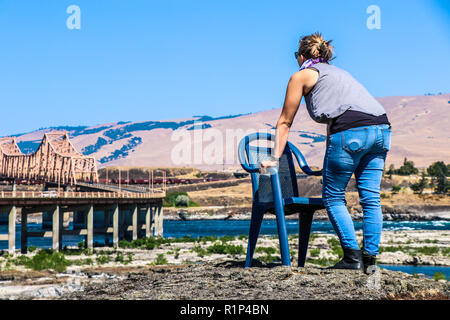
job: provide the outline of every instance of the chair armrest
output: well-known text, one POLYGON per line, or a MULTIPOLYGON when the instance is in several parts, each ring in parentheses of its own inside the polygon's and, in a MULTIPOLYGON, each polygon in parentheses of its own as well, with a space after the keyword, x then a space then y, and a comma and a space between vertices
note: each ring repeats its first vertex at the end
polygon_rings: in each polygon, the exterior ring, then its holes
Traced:
POLYGON ((258 173, 259 171, 259 166, 253 166, 248 164, 245 154, 246 145, 250 143, 250 142, 259 138, 271 139, 271 136, 266 134, 255 133, 245 137, 240 141, 238 149, 238 156, 240 163, 241 166, 246 172, 251 173, 258 173))
POLYGON ((305 174, 313 176, 321 176, 322 174, 322 170, 315 171, 310 168, 306 162, 305 158, 304 157, 297 147, 295 146, 291 143, 289 143, 289 146, 295 157, 300 167, 305 174))
POLYGON ((250 166, 246 164, 241 163, 241 166, 246 172, 251 173, 258 173, 259 171, 259 167, 250 166))
POLYGON ((322 176, 322 170, 316 170, 318 171, 312 170, 307 166, 303 168, 301 168, 304 173, 308 175, 315 176, 322 176))

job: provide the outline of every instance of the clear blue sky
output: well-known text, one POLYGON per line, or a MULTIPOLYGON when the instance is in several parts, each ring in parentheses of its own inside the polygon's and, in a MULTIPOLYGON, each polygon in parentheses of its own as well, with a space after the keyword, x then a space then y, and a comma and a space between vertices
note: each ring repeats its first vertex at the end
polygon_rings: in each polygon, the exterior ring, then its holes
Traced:
POLYGON ((93 125, 107 122, 170 119, 203 115, 217 116, 261 111, 282 106, 286 85, 291 74, 298 70, 293 54, 297 47, 300 36, 319 31, 336 46, 334 64, 348 70, 376 97, 398 95, 421 95, 425 93, 450 92, 450 0, 393 1, 389 0, 319 1, 211 0, 207 1, 91 0, 0 0, 0 101, 2 112, 1 135, 31 131, 40 127, 63 125, 93 125), (81 30, 68 30, 66 8, 73 3, 81 8, 81 30), (368 30, 366 8, 373 3, 381 8, 381 30, 368 30))

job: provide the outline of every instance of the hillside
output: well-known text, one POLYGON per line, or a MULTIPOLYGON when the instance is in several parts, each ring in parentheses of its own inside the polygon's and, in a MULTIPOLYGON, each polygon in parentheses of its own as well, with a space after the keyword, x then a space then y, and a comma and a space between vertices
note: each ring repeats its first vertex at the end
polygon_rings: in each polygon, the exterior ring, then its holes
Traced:
MULTIPOLYGON (((99 167, 110 166, 135 166, 194 167, 211 170, 227 168, 231 169, 240 167, 237 158, 237 147, 240 139, 244 134, 260 130, 266 131, 274 128, 281 111, 281 107, 256 113, 225 116, 221 117, 195 116, 191 118, 160 121, 126 122, 108 123, 90 127, 85 126, 46 128, 23 134, 16 135, 18 143, 23 152, 31 152, 36 149, 44 133, 55 129, 68 131, 76 148, 84 154, 96 156, 99 167), (195 137, 203 137, 202 149, 193 143, 195 137), (212 161, 201 160, 208 154, 212 155, 212 161), (176 161, 176 154, 184 156, 184 161, 176 161)), ((450 94, 435 95, 382 97, 377 99, 385 108, 393 127, 392 148, 387 159, 387 166, 393 164, 397 167, 401 165, 405 156, 414 161, 416 166, 424 167, 438 160, 450 162, 450 134, 448 130, 450 126, 450 94)), ((301 105, 290 133, 290 140, 300 148, 310 165, 321 167, 325 150, 326 130, 325 126, 312 121, 307 113, 305 106, 301 105)), ((148 118, 152 117, 150 112, 148 118)))

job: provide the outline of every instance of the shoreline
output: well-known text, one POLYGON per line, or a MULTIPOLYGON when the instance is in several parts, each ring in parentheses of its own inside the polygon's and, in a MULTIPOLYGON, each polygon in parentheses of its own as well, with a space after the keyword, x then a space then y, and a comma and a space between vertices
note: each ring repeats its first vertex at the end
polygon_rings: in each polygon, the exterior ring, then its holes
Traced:
MULTIPOLYGON (((163 216, 164 220, 175 221, 188 221, 211 220, 251 220, 251 207, 235 207, 215 206, 213 207, 195 207, 185 208, 163 207, 163 216)), ((399 212, 397 211, 383 210, 383 221, 450 221, 450 209, 448 210, 436 210, 426 211, 414 210, 399 212)), ((325 210, 319 210, 314 215, 314 220, 319 221, 328 221, 329 219, 325 210)), ((28 223, 42 223, 42 214, 38 213, 28 215, 28 223)), ((349 210, 352 220, 356 222, 360 222, 364 219, 362 213, 351 209, 349 210)), ((67 227, 72 217, 71 213, 64 216, 64 227, 67 227)), ((298 220, 298 214, 285 215, 285 220, 298 220)), ((264 220, 275 220, 276 216, 270 213, 265 213, 264 220)), ((21 224, 21 218, 18 213, 16 220, 16 224, 21 224)), ((6 222, 1 224, 7 224, 6 222)))
MULTIPOLYGON (((216 206, 212 207, 196 207, 184 208, 164 207, 164 220, 250 220, 251 214, 251 207, 243 206, 230 207, 224 206, 216 206)), ((450 221, 450 207, 446 206, 418 206, 412 206, 408 208, 401 207, 402 211, 398 209, 394 210, 390 207, 383 207, 383 221, 426 221, 441 220, 450 221), (424 208, 429 209, 424 212, 424 208)), ((362 211, 352 207, 348 209, 353 221, 363 221, 363 216, 362 211)), ((324 221, 329 220, 325 210, 318 210, 314 216, 314 220, 324 221)), ((285 215, 286 220, 298 220, 298 214, 285 215)), ((263 219, 276 219, 275 214, 266 213, 263 219)))
MULTIPOLYGON (((14 257, 0 256, 0 299, 191 299, 204 299, 209 296, 230 299, 276 299, 284 297, 305 299, 298 291, 299 286, 313 294, 313 299, 350 299, 348 292, 358 289, 358 299, 382 299, 403 294, 422 299, 433 298, 432 292, 440 292, 441 299, 450 299, 450 282, 443 280, 432 280, 427 277, 379 268, 375 275, 369 276, 360 271, 348 270, 327 270, 327 266, 336 262, 340 255, 337 237, 330 234, 312 234, 306 266, 302 268, 297 267, 298 238, 294 235, 289 236, 292 267, 281 267, 277 236, 260 236, 254 258, 253 268, 245 270, 244 265, 247 239, 243 237, 207 237, 193 241, 185 240, 162 241, 150 249, 141 247, 95 248, 93 254, 86 251, 67 253, 64 258, 73 262, 62 273, 49 270, 34 271, 11 262, 15 259, 19 262, 34 256, 36 252, 14 257), (334 297, 328 290, 330 281, 340 288, 334 297), (292 288, 281 289, 286 279, 293 279, 292 288), (203 290, 197 284, 205 280, 214 286, 207 285, 203 290), (237 286, 238 292, 227 290, 231 286, 237 286), (276 276, 280 269, 286 277, 276 276), (93 262, 86 264, 78 263, 89 259, 93 262), (5 267, 6 261, 10 261, 10 267, 5 267), (374 286, 376 291, 366 291, 374 286), (265 283, 262 287, 258 285, 261 281, 265 283)), ((379 264, 399 265, 440 266, 450 267, 450 232, 422 231, 383 231, 381 246, 383 250, 377 258, 379 264)), ((359 241, 363 235, 360 230, 357 235, 359 241)))

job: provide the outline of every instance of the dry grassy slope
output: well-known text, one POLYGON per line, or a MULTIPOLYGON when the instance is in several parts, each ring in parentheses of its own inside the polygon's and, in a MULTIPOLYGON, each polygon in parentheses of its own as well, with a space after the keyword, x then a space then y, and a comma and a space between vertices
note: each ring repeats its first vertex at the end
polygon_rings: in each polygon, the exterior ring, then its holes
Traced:
MULTIPOLYGON (((450 197, 428 193, 421 195, 414 194, 412 190, 404 188, 397 194, 392 194, 391 187, 392 184, 401 185, 405 187, 418 178, 413 177, 393 176, 393 180, 384 179, 382 183, 382 192, 385 196, 381 200, 382 205, 399 206, 421 206, 425 205, 436 206, 450 206, 450 197)), ((193 191, 188 192, 189 198, 203 206, 236 205, 234 206, 245 205, 251 206, 252 194, 251 183, 249 182, 233 186, 218 188, 211 188, 207 190, 193 191)), ((313 177, 304 180, 299 178, 298 182, 300 195, 308 197, 321 197, 321 185, 319 177, 313 177)), ((359 200, 359 196, 352 178, 347 188, 346 200, 349 207, 360 207, 359 200)), ((430 192, 433 190, 426 190, 430 192)))
MULTIPOLYGON (((439 160, 450 162, 450 133, 448 129, 450 125, 450 94, 444 94, 433 96, 419 96, 403 97, 399 96, 378 98, 387 111, 388 116, 393 126, 392 147, 387 159, 387 165, 394 164, 399 167, 405 156, 412 160, 420 167, 427 166, 433 162, 439 160)), ((169 128, 158 128, 151 130, 130 132, 133 137, 141 138, 143 142, 130 149, 127 156, 102 164, 98 166, 110 165, 151 167, 160 166, 169 167, 186 166, 212 170, 223 168, 222 161, 220 156, 218 163, 210 164, 203 162, 195 162, 192 149, 191 163, 185 163, 177 164, 172 161, 171 152, 179 142, 171 139, 173 133, 181 129, 173 130, 169 128)), ((223 146, 225 154, 230 154, 231 161, 226 164, 225 168, 239 168, 236 152, 239 138, 235 139, 233 143, 227 143, 226 139, 227 133, 242 134, 259 130, 266 130, 274 127, 282 109, 278 108, 252 114, 216 120, 205 121, 211 128, 201 129, 203 134, 218 129, 222 132, 222 139, 205 142, 203 146, 205 148, 213 143, 223 146)), ((326 132, 325 126, 312 121, 306 111, 305 106, 301 104, 290 134, 290 140, 299 147, 310 164, 321 167, 325 146, 323 139, 326 132)), ((95 144, 99 137, 103 137, 106 130, 123 128, 130 124, 140 124, 136 122, 127 124, 109 123, 109 128, 94 133, 77 135, 72 140, 77 149, 81 150, 87 146, 95 144)), ((115 141, 102 147, 93 154, 98 160, 120 149, 129 142, 130 136, 115 141)), ((19 141, 28 141, 41 139, 44 129, 17 137, 19 141)), ((166 120, 174 122, 193 119, 184 119, 166 120)), ((187 131, 192 139, 194 131, 187 131)))

